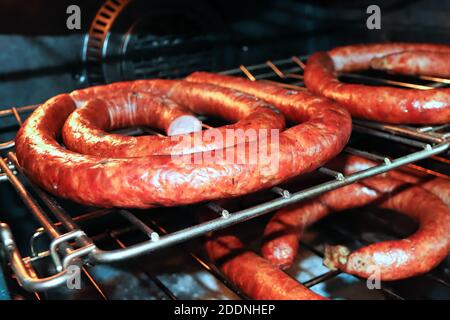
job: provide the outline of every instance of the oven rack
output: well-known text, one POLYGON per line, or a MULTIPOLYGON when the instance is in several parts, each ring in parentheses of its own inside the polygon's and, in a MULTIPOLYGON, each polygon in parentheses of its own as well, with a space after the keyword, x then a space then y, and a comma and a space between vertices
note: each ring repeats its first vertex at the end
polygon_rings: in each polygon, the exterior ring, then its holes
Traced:
MULTIPOLYGON (((239 211, 231 212, 214 201, 205 205, 218 215, 214 219, 170 233, 165 233, 163 227, 153 224, 147 224, 129 210, 95 210, 72 218, 56 198, 48 194, 28 181, 28 184, 44 205, 45 209, 40 206, 30 191, 21 180, 28 180, 22 173, 13 151, 8 151, 6 159, 0 158, 0 181, 9 182, 19 195, 31 213, 41 226, 30 240, 32 257, 22 257, 16 245, 9 226, 4 223, 0 224, 0 243, 20 284, 28 291, 37 292, 59 286, 68 280, 68 266, 75 264, 87 266, 92 263, 109 263, 128 259, 180 243, 216 230, 222 229, 273 211, 282 207, 396 168, 422 159, 429 158, 449 164, 447 159, 435 155, 448 152, 450 142, 449 125, 419 127, 390 125, 358 120, 354 120, 354 131, 384 139, 417 149, 395 159, 349 146, 343 152, 365 157, 379 162, 378 166, 346 176, 326 167, 319 168, 318 172, 331 177, 328 181, 300 191, 292 192, 277 186, 270 190, 279 197, 239 211), (149 237, 146 241, 117 249, 105 251, 96 246, 94 239, 88 237, 79 225, 80 221, 91 220, 108 214, 119 214, 128 220, 131 228, 139 230, 149 237), (47 256, 51 257, 56 270, 54 274, 42 278, 37 276, 32 263, 47 256), (33 245, 36 239, 45 233, 52 239, 48 251, 36 252, 33 245)), ((251 80, 271 81, 275 84, 290 88, 303 89, 302 74, 304 57, 293 57, 289 59, 268 62, 227 71, 224 74, 245 75, 251 80)), ((347 76, 355 77, 362 82, 369 81, 412 88, 426 89, 449 84, 450 80, 433 78, 430 85, 420 85, 352 74, 347 76)), ((33 110, 36 106, 26 106, 0 111, 0 117, 14 116, 18 124, 22 123, 22 114, 33 110)), ((232 287, 215 268, 209 265, 207 269, 223 282, 232 287)), ((331 272, 313 281, 309 281, 311 285, 335 276, 335 272, 331 272)), ((0 150, 10 150, 14 145, 14 141, 7 141, 0 144, 0 150)), ((194 255, 193 258, 203 264, 198 257, 194 255)))

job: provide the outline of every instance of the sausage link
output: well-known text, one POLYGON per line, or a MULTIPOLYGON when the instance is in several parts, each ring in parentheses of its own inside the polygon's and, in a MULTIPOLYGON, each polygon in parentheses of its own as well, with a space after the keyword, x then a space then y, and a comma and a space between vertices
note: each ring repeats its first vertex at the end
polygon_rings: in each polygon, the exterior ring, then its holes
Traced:
MULTIPOLYGON (((406 183, 413 184, 421 187, 432 193, 438 197, 450 208, 450 179, 446 178, 433 177, 423 172, 406 167, 401 168, 396 170, 392 170, 377 176, 382 177, 388 177, 400 180, 406 183)), ((337 170, 343 170, 342 172, 347 175, 373 167, 377 165, 377 163, 368 159, 351 155, 349 156, 341 156, 331 161, 329 165, 337 170)))
POLYGON ((231 234, 222 234, 209 237, 206 243, 206 249, 209 256, 219 267, 226 277, 241 290, 244 294, 253 299, 262 300, 322 300, 327 299, 310 290, 295 280, 263 258, 251 251, 245 250, 241 241, 235 236, 231 234))
POLYGON ((370 189, 360 184, 353 184, 324 194, 316 198, 294 205, 284 208, 276 212, 267 225, 264 231, 263 242, 261 250, 263 256, 274 264, 283 269, 290 268, 297 254, 301 237, 305 228, 313 224, 324 217, 333 212, 346 210, 355 207, 366 205, 380 198, 381 195, 370 189))
POLYGON ((201 131, 202 123, 188 111, 166 98, 140 93, 125 95, 107 100, 102 100, 98 98, 87 101, 74 111, 70 115, 65 122, 62 132, 63 142, 68 149, 83 154, 113 157, 135 157, 156 154, 170 154, 178 142, 174 138, 156 135, 135 137, 116 134, 110 134, 106 131, 128 127, 139 126, 149 126, 163 131, 170 136, 174 133, 184 134, 201 131))
POLYGON ((439 198, 419 187, 411 187, 383 201, 379 207, 405 213, 419 223, 419 228, 412 236, 400 240, 386 241, 369 245, 352 252, 341 246, 330 247, 326 248, 324 264, 332 269, 336 268, 348 273, 367 278, 377 273, 383 281, 397 280, 424 274, 438 265, 448 254, 450 250, 450 240, 448 236, 450 232, 450 210, 439 198))
MULTIPOLYGON (((356 185, 351 185, 322 195, 316 199, 308 200, 300 205, 295 205, 281 209, 275 214, 267 225, 264 234, 265 241, 263 242, 262 251, 263 256, 283 269, 289 268, 292 264, 298 251, 298 245, 304 228, 316 222, 325 216, 331 211, 337 211, 349 209, 358 206, 363 206, 376 199, 373 193, 369 190, 356 185), (354 197, 340 196, 353 193, 354 197)), ((410 170, 403 168, 400 170, 389 171, 378 176, 379 177, 391 178, 408 183, 415 184, 425 189, 434 194, 450 207, 450 180, 441 178, 432 178, 416 170, 410 170)), ((347 175, 370 168, 378 164, 375 162, 361 157, 349 155, 351 156, 341 156, 328 163, 327 166, 347 175)))
MULTIPOLYGON (((425 90, 417 90, 380 86, 370 86, 358 84, 348 84, 340 82, 337 77, 337 72, 359 71, 369 68, 373 59, 381 58, 387 55, 407 51, 421 51, 450 53, 450 46, 443 45, 394 43, 392 44, 358 45, 336 48, 327 53, 319 52, 311 55, 308 61, 304 76, 305 83, 308 89, 315 93, 319 94, 336 101, 344 107, 355 117, 384 122, 404 124, 435 124, 446 123, 450 121, 450 89, 444 88, 425 90)), ((447 60, 446 66, 450 63, 447 60)))
MULTIPOLYGON (((16 150, 19 163, 30 178, 46 190, 58 196, 85 204, 102 207, 127 207, 144 208, 181 205, 242 195, 272 186, 287 179, 312 170, 322 165, 341 151, 348 140, 351 129, 351 119, 346 111, 330 101, 323 98, 277 90, 272 88, 272 92, 291 96, 289 106, 279 105, 293 119, 305 121, 282 132, 277 139, 263 139, 258 142, 256 153, 250 142, 211 152, 174 156, 155 155, 131 158, 113 157, 102 157, 77 153, 60 146, 57 139, 67 118, 81 105, 96 96, 115 97, 113 91, 141 92, 159 95, 163 94, 194 112, 205 110, 210 102, 220 115, 226 109, 210 90, 200 89, 184 90, 185 87, 194 87, 192 83, 183 83, 164 80, 143 80, 134 82, 114 84, 60 95, 49 100, 33 112, 20 129, 16 138, 16 150), (250 153, 257 162, 250 162, 246 159, 250 153)), ((241 109, 234 111, 241 118, 241 109)))
POLYGON ((383 70, 399 74, 411 75, 438 76, 436 77, 450 78, 450 52, 438 52, 416 51, 409 51, 405 52, 391 54, 378 58, 371 59, 371 68, 379 70, 383 70))
POLYGON ((369 68, 372 60, 378 58, 392 54, 408 51, 444 52, 450 52, 450 46, 438 44, 418 43, 380 43, 378 44, 360 44, 337 47, 327 52, 334 62, 336 72, 337 71, 342 72, 361 71, 369 68))
MULTIPOLYGON (((435 186, 428 180, 424 185, 431 193, 418 186, 410 187, 394 195, 379 205, 382 207, 402 212, 410 216, 419 222, 420 226, 419 231, 409 238, 395 242, 389 244, 392 251, 387 250, 388 246, 382 243, 370 246, 369 252, 375 256, 382 256, 400 253, 407 257, 407 261, 398 261, 399 256, 385 264, 382 270, 382 276, 384 280, 398 279, 426 272, 436 265, 447 255, 450 248, 450 242, 444 234, 450 230, 450 224, 449 209, 439 197, 445 198, 448 193, 448 183, 445 179, 433 180, 435 186), (413 246, 427 247, 436 246, 436 252, 431 252, 427 255, 423 255, 430 250, 417 253, 413 246), (423 261, 423 265, 413 262, 416 257, 423 261), (395 263, 399 263, 399 269, 394 268, 395 263), (432 215, 427 208, 434 208, 432 215), (409 248, 402 243, 410 244, 409 248)), ((290 267, 298 250, 298 245, 303 229, 334 211, 340 211, 382 200, 385 195, 391 193, 405 185, 405 180, 416 181, 414 176, 403 173, 392 172, 390 177, 379 177, 367 179, 360 183, 347 186, 330 192, 301 204, 280 210, 272 218, 266 227, 264 234, 265 241, 262 247, 263 256, 276 265, 282 268, 290 267), (392 176, 400 177, 402 180, 393 179, 392 176)), ((344 259, 349 254, 348 250, 339 247, 328 251, 327 258, 328 267, 338 266, 346 272, 353 273, 363 276, 363 271, 354 269, 345 265, 336 263, 340 259, 344 259)), ((358 157, 350 157, 350 161, 346 162, 346 173, 362 170, 372 165, 364 160, 358 161, 358 157)), ((375 261, 368 259, 367 266, 378 266, 375 261)), ((370 267, 366 267, 366 274, 370 267)))
MULTIPOLYGON (((106 90, 105 100, 98 100, 103 96, 96 91, 97 100, 90 100, 71 114, 66 121, 63 130, 63 137, 64 143, 70 150, 85 154, 107 157, 140 157, 150 155, 162 155, 188 153, 221 149, 240 143, 256 139, 258 135, 245 135, 243 140, 236 136, 232 136, 228 139, 220 139, 216 137, 226 137, 227 132, 249 132, 249 129, 256 130, 284 129, 284 117, 280 112, 262 101, 236 91, 211 85, 189 83, 178 81, 166 81, 173 84, 173 88, 169 93, 171 97, 177 104, 166 98, 147 93, 132 93, 117 91, 113 97, 106 90), (237 123, 184 136, 170 137, 147 136, 131 137, 114 134, 109 134, 105 131, 126 127, 147 125, 163 130, 167 133, 177 120, 183 119, 192 112, 187 109, 180 108, 180 104, 192 109, 201 114, 218 116, 237 123), (189 105, 186 98, 180 97, 179 91, 189 91, 193 92, 190 98, 195 101, 195 105, 189 105), (208 91, 208 95, 200 93, 208 91)), ((201 130, 201 123, 191 122, 185 133, 201 130)))
POLYGON ((302 124, 293 128, 296 136, 290 134, 293 143, 300 147, 299 151, 308 149, 313 152, 314 156, 308 157, 314 166, 318 163, 324 164, 323 159, 332 159, 337 149, 342 150, 348 141, 351 130, 351 121, 347 112, 343 108, 327 99, 318 96, 305 91, 287 90, 281 87, 268 83, 248 80, 241 78, 203 72, 195 72, 186 78, 187 81, 201 83, 207 83, 237 90, 254 96, 276 106, 285 116, 290 121, 302 124))
MULTIPOLYGON (((438 198, 418 187, 412 187, 393 195, 381 203, 381 207, 405 213, 419 221, 421 227, 412 237, 397 241, 387 241, 364 247, 352 253, 344 246, 326 247, 324 264, 333 269, 338 268, 345 272, 354 274, 361 277, 369 277, 377 270, 382 280, 398 280, 427 272, 445 258, 450 249, 448 234, 450 230, 450 212, 438 198), (426 211, 429 205, 436 209, 432 215, 426 211)), ((208 254, 219 266, 222 272, 244 293, 253 299, 279 299, 318 300, 324 298, 293 280, 270 262, 250 251, 244 250, 242 242, 234 235, 217 235, 208 239, 206 246, 208 254)), ((328 214, 331 204, 335 210, 341 210, 373 201, 381 191, 391 193, 404 183, 386 178, 373 178, 367 183, 370 187, 355 184, 339 189, 340 193, 330 192, 320 201, 311 201, 294 210, 285 208, 279 218, 289 218, 289 214, 301 212, 296 218, 300 218, 304 227, 328 214)), ((289 219, 276 221, 285 228, 276 230, 286 231, 286 226, 289 226, 289 219)))

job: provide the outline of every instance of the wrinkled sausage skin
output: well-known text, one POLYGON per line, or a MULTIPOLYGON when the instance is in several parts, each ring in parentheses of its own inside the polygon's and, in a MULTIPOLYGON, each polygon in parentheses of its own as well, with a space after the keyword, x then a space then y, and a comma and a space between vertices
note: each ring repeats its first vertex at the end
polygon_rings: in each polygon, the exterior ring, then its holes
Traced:
POLYGON ((396 53, 377 58, 372 59, 371 66, 374 69, 387 71, 392 73, 417 76, 421 75, 441 77, 446 78, 450 78, 450 52, 439 52, 417 51, 406 51, 404 52, 396 53))
MULTIPOLYGON (((344 83, 338 80, 338 72, 360 71, 367 69, 385 56, 406 51, 420 51, 450 53, 450 46, 442 45, 393 43, 391 44, 375 44, 340 47, 327 52, 318 52, 309 57, 305 71, 304 80, 307 87, 311 91, 336 101, 350 112, 354 117, 383 122, 403 124, 441 124, 450 122, 450 88, 441 88, 426 90, 397 88, 385 86, 371 86, 359 84, 352 84, 344 83)), ((396 70, 391 65, 389 69, 396 70)))
MULTIPOLYGON (((219 116, 231 115, 212 91, 204 89, 206 85, 197 85, 181 81, 159 80, 141 80, 90 88, 60 95, 49 100, 33 112, 20 129, 16 138, 16 152, 19 163, 30 178, 46 190, 58 196, 85 204, 102 207, 123 207, 146 208, 157 206, 173 206, 238 196, 273 186, 287 179, 315 169, 339 153, 348 141, 351 129, 351 120, 347 112, 334 103, 323 98, 294 93, 288 108, 280 106, 285 115, 302 122, 282 132, 277 140, 261 140, 254 158, 263 159, 272 153, 276 155, 276 161, 259 161, 250 164, 246 159, 252 151, 250 142, 211 152, 209 157, 204 157, 205 153, 200 153, 201 161, 197 161, 199 153, 176 156, 154 155, 130 158, 97 156, 80 154, 64 148, 57 141, 66 120, 78 107, 95 97, 111 98, 118 92, 140 92, 167 96, 195 113, 210 108, 215 108, 219 116), (219 153, 233 156, 229 158, 214 157, 219 153)), ((271 93, 283 96, 287 93, 274 88, 271 93)), ((243 110, 237 108, 234 117, 243 110)))
MULTIPOLYGON (((378 177, 366 179, 359 183, 350 185, 327 193, 303 203, 282 209, 275 214, 266 227, 264 234, 265 240, 262 247, 262 255, 276 265, 282 268, 290 267, 298 251, 298 244, 304 229, 332 212, 344 210, 377 202, 380 207, 401 212, 419 222, 419 230, 409 238, 386 244, 382 243, 371 245, 369 249, 362 248, 356 252, 365 252, 365 259, 357 253, 353 256, 348 265, 341 261, 346 261, 349 251, 340 247, 328 251, 327 261, 329 267, 339 267, 344 271, 368 277, 367 270, 371 267, 378 267, 378 262, 368 257, 368 253, 378 257, 385 257, 391 253, 397 255, 398 259, 393 259, 382 268, 382 276, 384 280, 390 280, 399 279, 427 272, 439 263, 448 253, 450 246, 448 236, 444 236, 450 229, 449 208, 445 201, 448 200, 449 182, 444 179, 423 180, 423 175, 416 176, 400 171, 391 171, 378 177), (408 260, 399 263, 400 255, 408 260), (365 263, 366 269, 362 269, 361 261, 365 263), (418 248, 428 248, 419 253, 418 248), (354 266, 357 260, 360 270, 354 266), (417 183, 412 186, 407 183, 417 183), (431 213, 429 208, 435 208, 431 213), (417 263, 416 258, 422 261, 417 263)), ((372 161, 353 156, 339 158, 332 167, 348 174, 363 170, 375 165, 372 161)))
POLYGON ((241 241, 234 234, 221 234, 208 237, 206 244, 206 249, 210 258, 217 263, 220 269, 228 279, 240 289, 244 294, 253 299, 260 300, 323 300, 325 298, 313 292, 289 276, 265 259, 253 252, 245 249, 241 241))
POLYGON ((165 81, 173 84, 173 88, 168 93, 175 102, 164 96, 160 97, 147 93, 130 93, 125 90, 117 90, 114 95, 106 91, 99 90, 95 91, 96 99, 87 101, 70 115, 66 121, 63 130, 63 142, 71 150, 79 153, 107 157, 139 157, 151 155, 161 155, 189 153, 226 148, 252 139, 248 136, 240 140, 236 137, 232 139, 216 139, 216 137, 225 137, 227 132, 241 130, 245 132, 250 129, 275 129, 284 130, 284 116, 277 110, 266 103, 251 96, 232 90, 204 84, 191 84, 179 81, 165 81), (132 137, 115 134, 109 134, 105 131, 132 126, 150 126, 167 132, 176 120, 192 114, 192 110, 199 114, 220 116, 225 119, 236 123, 187 135, 174 137, 148 136, 132 137), (184 104, 188 99, 180 97, 179 91, 189 91, 194 104, 184 104), (208 91, 208 95, 202 93, 208 91))

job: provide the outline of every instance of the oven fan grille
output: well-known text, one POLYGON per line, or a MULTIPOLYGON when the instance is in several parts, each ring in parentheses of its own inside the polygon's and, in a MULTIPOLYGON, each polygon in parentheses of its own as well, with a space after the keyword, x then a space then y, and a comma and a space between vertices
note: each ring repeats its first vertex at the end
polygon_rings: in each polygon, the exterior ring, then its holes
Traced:
POLYGON ((108 0, 101 7, 94 18, 84 41, 83 50, 84 72, 83 81, 90 85, 95 85, 118 81, 148 78, 177 78, 182 77, 196 70, 210 70, 215 67, 217 60, 222 60, 224 48, 219 49, 214 46, 221 36, 208 32, 215 28, 199 13, 195 13, 182 9, 184 5, 174 6, 162 12, 153 12, 144 6, 142 10, 137 9, 144 1, 130 0, 108 0))
POLYGON ((86 75, 89 75, 89 81, 95 84, 103 83, 103 72, 101 63, 105 53, 105 45, 110 29, 114 22, 125 7, 129 4, 130 0, 107 0, 102 6, 91 24, 89 31, 85 38, 85 44, 83 48, 83 57, 87 67, 86 75))
MULTIPOLYGON (((233 212, 213 202, 204 205, 218 216, 214 219, 169 233, 156 222, 151 220, 145 221, 131 211, 111 209, 91 211, 72 218, 64 208, 64 204, 28 181, 29 189, 21 181, 26 179, 17 163, 14 151, 9 151, 6 159, 0 158, 0 183, 9 181, 42 227, 36 231, 30 242, 32 255, 22 258, 16 246, 8 225, 0 224, 1 243, 17 279, 26 290, 33 292, 39 297, 39 291, 55 287, 67 281, 67 266, 74 262, 81 261, 88 267, 83 270, 89 275, 89 263, 107 263, 124 260, 165 248, 188 240, 268 213, 285 206, 355 182, 360 180, 404 165, 408 165, 420 170, 426 170, 411 163, 422 159, 431 158, 448 166, 449 162, 446 157, 435 156, 440 153, 448 154, 450 134, 447 130, 449 125, 418 127, 387 125, 368 121, 354 120, 354 131, 366 136, 380 138, 415 150, 394 158, 360 149, 349 145, 344 152, 365 157, 379 162, 379 166, 347 176, 325 167, 319 168, 319 172, 331 178, 326 182, 295 192, 277 187, 270 189, 276 198, 248 208, 233 212), (122 233, 116 232, 114 237, 109 233, 99 235, 115 239, 120 246, 110 251, 102 251, 96 244, 95 237, 88 237, 79 225, 110 215, 121 215, 131 224, 121 232, 133 229, 145 236, 147 240, 127 245, 116 238, 122 233), (50 256, 57 272, 45 278, 40 278, 34 273, 33 264, 50 256), (37 252, 33 245, 36 239, 45 234, 51 238, 51 246, 46 250, 37 252), (32 190, 46 207, 44 211, 32 194, 32 190), (52 220, 48 217, 47 212, 53 216, 52 220)), ((270 81, 277 85, 295 89, 303 87, 303 68, 306 57, 294 57, 277 61, 268 61, 263 64, 238 68, 222 73, 245 76, 252 80, 270 81)), ((419 85, 411 82, 402 82, 376 77, 357 74, 342 75, 357 82, 366 82, 424 89, 449 85, 450 80, 435 78, 420 79, 428 84, 419 85)), ((191 251, 190 256, 200 265, 241 297, 246 298, 231 284, 222 275, 211 263, 191 251)), ((33 109, 37 106, 28 106, 0 111, 0 117, 14 116, 19 124, 23 123, 20 115, 33 109)), ((304 282, 309 288, 337 276, 340 272, 330 271, 304 282)), ((176 295, 155 277, 152 277, 155 283, 169 299, 177 299, 176 295)), ((382 285, 382 292, 390 299, 402 299, 402 296, 394 292, 387 283, 382 285)), ((432 273, 425 275, 449 289, 450 285, 448 278, 432 273)), ((13 141, 0 143, 0 150, 11 149, 14 145, 13 141)), ((105 298, 103 291, 93 279, 89 277, 101 296, 105 298)), ((322 253, 304 243, 303 245, 320 257, 322 253)), ((429 174, 443 175, 426 169, 429 174)), ((144 127, 142 132, 149 132, 144 127)))

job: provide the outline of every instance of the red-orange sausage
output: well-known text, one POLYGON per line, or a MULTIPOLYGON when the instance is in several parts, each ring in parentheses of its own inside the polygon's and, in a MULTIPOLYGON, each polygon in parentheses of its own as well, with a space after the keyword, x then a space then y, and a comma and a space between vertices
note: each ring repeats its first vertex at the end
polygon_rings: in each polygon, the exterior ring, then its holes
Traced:
POLYGON ((289 268, 292 264, 297 254, 299 246, 299 242, 305 228, 326 216, 332 212, 346 210, 354 207, 367 205, 367 204, 380 198, 381 195, 370 189, 358 184, 353 184, 324 194, 316 198, 284 208, 276 212, 267 225, 264 231, 264 239, 261 251, 263 256, 274 264, 283 269, 289 268))
POLYGON ((417 51, 407 51, 405 52, 390 54, 383 57, 371 59, 371 67, 374 69, 383 70, 398 74, 415 75, 434 76, 446 78, 450 78, 450 52, 439 52, 417 51))
POLYGON ((326 118, 335 119, 336 116, 343 118, 347 117, 344 110, 338 105, 333 103, 329 100, 325 99, 306 91, 288 90, 278 86, 269 83, 258 81, 251 81, 243 78, 202 72, 194 72, 186 78, 187 81, 201 83, 208 83, 237 90, 252 95, 265 101, 277 107, 285 115, 288 120, 296 122, 305 122, 303 129, 314 131, 320 134, 322 138, 331 142, 334 140, 340 145, 342 141, 347 141, 349 132, 351 131, 351 124, 346 121, 340 121, 343 125, 339 130, 338 135, 329 135, 336 130, 336 122, 331 123, 317 120, 326 118), (316 108, 320 105, 325 106, 322 108, 316 108), (314 121, 311 121, 313 116, 314 111, 314 121), (300 105, 304 106, 301 108, 297 107, 300 105))
MULTIPOLYGON (((100 90, 96 91, 97 100, 89 100, 81 107, 76 110, 67 118, 63 130, 63 142, 71 150, 79 153, 107 157, 140 157, 150 155, 184 154, 226 148, 252 139, 257 140, 257 130, 284 129, 284 116, 271 106, 251 96, 225 88, 204 84, 195 84, 184 82, 167 80, 166 83, 173 83, 176 87, 169 92, 171 97, 177 104, 165 97, 158 97, 152 94, 144 93, 129 93, 125 90, 117 89, 114 95, 107 91, 103 94, 100 90), (210 129, 188 135, 172 137, 147 136, 131 137, 115 134, 109 134, 105 131, 126 127, 147 125, 168 132, 174 125, 174 118, 180 123, 188 112, 189 108, 194 108, 197 113, 209 115, 219 115, 225 119, 237 123, 217 128, 210 129), (178 94, 181 90, 192 92, 191 99, 195 101, 195 107, 185 103, 185 99, 180 99, 178 94), (228 132, 236 132, 239 130, 247 134, 251 130, 255 131, 254 135, 246 135, 241 139, 233 135, 226 139, 219 139, 226 136, 228 132), (180 110, 180 104, 187 108, 180 110), (208 95, 198 93, 208 91, 208 95)), ((198 131, 193 128, 187 131, 198 131)))
POLYGON ((392 54, 408 51, 444 52, 450 52, 450 46, 438 44, 418 43, 397 43, 362 44, 352 45, 337 47, 327 52, 333 60, 336 70, 341 72, 360 71, 369 68, 372 60, 378 58, 392 54))
POLYGON ((293 144, 297 144, 300 150, 304 150, 310 146, 316 156, 310 158, 312 164, 323 161, 324 158, 332 158, 336 148, 341 150, 347 142, 351 131, 351 122, 347 121, 348 114, 344 109, 328 100, 305 91, 288 90, 281 87, 264 82, 256 81, 251 81, 243 78, 209 73, 205 72, 194 72, 185 79, 190 82, 203 83, 207 83, 237 90, 252 95, 265 101, 277 107, 286 117, 290 121, 302 123, 302 125, 297 127, 301 136, 308 137, 299 141, 295 141, 297 138, 293 135, 289 135, 293 144), (312 147, 313 143, 316 147, 312 147))
POLYGON ((342 246, 330 247, 326 249, 324 263, 330 268, 336 268, 348 273, 367 278, 379 272, 380 280, 386 281, 397 280, 424 274, 438 265, 448 254, 450 250, 450 240, 448 236, 450 231, 450 210, 439 198, 419 187, 414 186, 391 197, 381 203, 379 207, 405 213, 419 223, 419 229, 410 237, 399 240, 376 243, 359 249, 351 253, 342 246))
MULTIPOLYGON (((301 205, 287 213, 296 217, 298 222, 294 223, 295 233, 284 233, 281 228, 281 236, 272 240, 271 246, 264 249, 274 252, 278 246, 296 249, 300 235, 298 231, 329 213, 333 211, 343 210, 378 200, 380 207, 400 212, 409 216, 419 223, 419 228, 412 236, 399 240, 376 243, 359 249, 352 253, 343 246, 330 247, 326 250, 324 263, 331 269, 338 268, 345 272, 368 278, 377 269, 381 280, 396 280, 422 274, 429 271, 441 262, 447 255, 450 249, 450 210, 439 198, 424 189, 417 186, 409 186, 403 190, 404 182, 389 178, 375 178, 365 179, 361 184, 355 184, 327 193, 315 201, 301 205)), ((269 224, 279 225, 287 220, 292 223, 286 213, 280 212, 272 220, 269 224)))
POLYGON ((105 207, 126 207, 147 208, 160 205, 165 206, 180 205, 241 195, 272 186, 294 176, 310 171, 322 165, 340 152, 348 140, 351 129, 351 119, 346 111, 330 101, 323 98, 282 91, 279 93, 292 95, 289 106, 280 105, 282 110, 301 123, 281 133, 278 140, 263 141, 258 144, 258 151, 251 150, 251 142, 236 146, 224 149, 225 155, 232 154, 231 161, 229 157, 215 157, 220 151, 209 153, 212 157, 205 158, 203 154, 193 154, 185 156, 151 156, 131 158, 106 158, 75 153, 60 146, 57 139, 67 118, 76 108, 76 103, 80 104, 103 92, 115 90, 129 90, 135 92, 165 93, 172 99, 195 112, 202 107, 199 101, 215 100, 207 90, 182 90, 193 83, 178 86, 176 82, 160 80, 143 80, 135 82, 115 84, 61 95, 49 100, 35 111, 22 126, 16 138, 16 150, 19 163, 30 178, 51 193, 84 204, 105 207), (250 163, 247 159, 250 152, 258 161, 250 163))
MULTIPOLYGON (((403 181, 407 183, 414 184, 423 188, 437 196, 450 208, 450 179, 431 176, 417 170, 406 167, 395 170, 391 170, 378 176, 389 177, 403 181)), ((334 167, 338 170, 343 170, 343 173, 347 175, 373 167, 377 165, 377 163, 368 159, 356 156, 340 156, 340 157, 332 160, 329 167, 334 167)))
POLYGON ((337 72, 359 71, 369 68, 372 60, 391 54, 407 51, 425 51, 450 53, 450 46, 443 45, 395 43, 391 44, 357 45, 336 48, 327 53, 321 52, 311 55, 308 61, 304 76, 305 83, 308 89, 315 93, 337 101, 355 117, 384 122, 410 124, 433 124, 446 123, 450 121, 450 89, 445 88, 426 90, 415 90, 381 86, 370 86, 358 84, 348 84, 340 82, 337 77, 337 72))
POLYGON ((83 154, 114 157, 134 157, 155 154, 170 154, 171 149, 177 145, 176 139, 169 137, 155 135, 134 137, 108 133, 107 131, 121 128, 146 125, 163 131, 168 135, 174 132, 179 132, 181 128, 184 133, 200 131, 202 124, 190 112, 166 98, 142 93, 129 93, 112 98, 108 97, 108 101, 97 98, 86 101, 67 118, 62 131, 63 142, 68 149, 83 154))
MULTIPOLYGON (((266 227, 264 234, 265 240, 262 247, 262 254, 273 263, 284 269, 291 266, 298 250, 298 245, 304 228, 312 224, 333 211, 340 211, 359 206, 363 206, 378 199, 380 195, 367 188, 354 184, 325 194, 317 198, 279 210, 272 218, 266 227)), ((415 170, 409 170, 403 168, 399 170, 392 170, 377 177, 393 178, 404 182, 416 184, 434 194, 450 207, 450 183, 449 179, 437 178, 429 179, 429 177, 415 170)), ((376 165, 373 161, 357 156, 341 156, 328 163, 329 167, 346 174, 350 174, 367 169, 376 165)))
POLYGON ((221 270, 227 278, 241 290, 244 294, 253 299, 262 300, 321 300, 326 299, 305 287, 266 260, 255 253, 244 249, 241 241, 234 235, 228 234, 226 235, 216 235, 207 239, 206 248, 207 252, 210 258, 218 264, 221 270))

